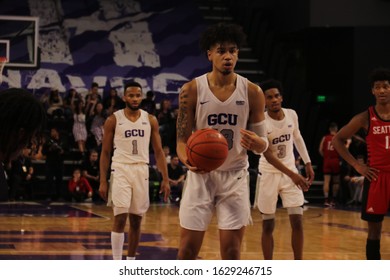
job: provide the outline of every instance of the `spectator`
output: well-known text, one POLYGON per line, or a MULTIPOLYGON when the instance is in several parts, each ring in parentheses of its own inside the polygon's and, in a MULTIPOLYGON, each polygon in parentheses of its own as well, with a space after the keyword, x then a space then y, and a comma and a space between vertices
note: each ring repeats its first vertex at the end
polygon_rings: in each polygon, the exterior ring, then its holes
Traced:
POLYGON ((73 134, 75 141, 82 156, 84 156, 86 151, 87 130, 86 125, 86 116, 84 112, 84 105, 82 101, 83 100, 80 100, 76 102, 75 112, 74 110, 73 118, 74 122, 73 123, 73 134))
POLYGON ((179 163, 179 159, 177 155, 173 155, 172 154, 170 163, 167 165, 168 169, 169 185, 170 183, 171 191, 171 195, 170 197, 171 201, 176 202, 176 203, 180 201, 181 197, 186 173, 185 172, 183 168, 179 163))
POLYGON ((176 124, 174 119, 173 117, 173 113, 171 109, 171 101, 168 99, 164 99, 161 104, 161 108, 157 112, 157 119, 159 124, 159 128, 163 146, 171 144, 170 143, 170 138, 172 134, 173 128, 176 124))
POLYGON ((125 105, 122 99, 118 96, 117 91, 115 88, 111 88, 108 97, 104 99, 103 103, 104 109, 105 109, 108 116, 112 114, 116 111, 125 107, 125 105))
POLYGON ((155 115, 156 113, 156 104, 154 100, 154 92, 150 90, 146 94, 146 98, 143 99, 140 105, 140 108, 146 111, 150 114, 155 115))
POLYGON ((60 95, 58 90, 56 89, 52 89, 50 92, 50 94, 48 100, 47 99, 48 105, 47 114, 53 118, 54 119, 63 117, 64 112, 63 107, 63 101, 61 96, 60 95))
POLYGON ((99 164, 98 159, 99 155, 97 151, 95 150, 91 150, 88 159, 83 161, 81 166, 82 176, 87 179, 89 183, 92 188, 93 192, 92 200, 95 202, 100 202, 104 201, 100 198, 98 191, 100 182, 99 169, 99 164))
POLYGON ((64 198, 63 180, 64 164, 64 155, 66 148, 64 142, 62 142, 59 132, 57 128, 53 127, 50 131, 50 135, 49 139, 45 142, 42 148, 42 153, 46 158, 45 166, 46 168, 46 179, 48 190, 48 195, 50 195, 52 200, 60 199, 60 200, 64 198))
POLYGON ((34 181, 34 169, 30 157, 31 149, 27 147, 24 147, 21 155, 15 160, 11 161, 11 168, 9 173, 10 189, 10 197, 9 195, 10 200, 14 200, 18 198, 25 199, 31 199, 32 189, 32 184, 34 181))
POLYGON ((68 189, 72 199, 72 201, 79 202, 84 202, 87 198, 91 198, 93 194, 93 191, 87 179, 83 177, 81 177, 81 173, 80 169, 76 169, 73 171, 73 175, 71 179, 69 180, 68 185, 68 189))
POLYGON ((95 142, 95 146, 100 150, 102 142, 103 135, 103 131, 104 123, 106 119, 106 114, 104 110, 103 105, 102 103, 98 103, 96 106, 94 116, 92 120, 90 131, 94 137, 95 142))

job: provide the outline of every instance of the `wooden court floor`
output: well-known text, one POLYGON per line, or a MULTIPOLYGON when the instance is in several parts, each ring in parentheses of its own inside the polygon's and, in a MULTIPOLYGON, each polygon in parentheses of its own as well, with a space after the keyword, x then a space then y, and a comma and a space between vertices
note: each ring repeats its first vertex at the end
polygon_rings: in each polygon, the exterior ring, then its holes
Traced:
MULTIPOLYGON (((62 203, 15 202, 0 204, 0 259, 17 260, 40 259, 38 260, 59 259, 64 260, 71 259, 90 259, 94 260, 111 259, 110 238, 112 219, 111 209, 104 205, 62 203)), ((366 223, 360 219, 359 209, 331 209, 309 205, 305 206, 304 219, 305 238, 304 253, 304 260, 365 260, 366 223)), ((171 204, 152 204, 142 223, 142 235, 137 259, 175 259, 179 240, 178 207, 171 204)), ((293 259, 290 244, 290 235, 291 231, 287 214, 284 209, 278 209, 276 218, 274 259, 289 260, 293 259)), ((242 259, 252 260, 263 259, 260 246, 261 224, 262 220, 258 210, 252 210, 253 225, 247 227, 242 248, 242 259)), ((218 232, 214 218, 205 236, 199 258, 207 260, 219 259, 219 249, 218 232)), ((384 219, 381 246, 382 259, 390 260, 390 216, 384 219)))

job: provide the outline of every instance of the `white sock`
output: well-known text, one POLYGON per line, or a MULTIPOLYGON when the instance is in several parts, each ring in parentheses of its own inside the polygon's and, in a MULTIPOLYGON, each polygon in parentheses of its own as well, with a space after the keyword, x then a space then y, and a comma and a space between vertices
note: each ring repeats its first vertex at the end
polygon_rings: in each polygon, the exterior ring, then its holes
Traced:
POLYGON ((112 251, 113 259, 116 260, 122 260, 123 249, 124 239, 124 233, 111 232, 111 239, 112 251))
POLYGON ((131 257, 127 256, 126 259, 127 260, 135 260, 137 258, 135 257, 131 257))

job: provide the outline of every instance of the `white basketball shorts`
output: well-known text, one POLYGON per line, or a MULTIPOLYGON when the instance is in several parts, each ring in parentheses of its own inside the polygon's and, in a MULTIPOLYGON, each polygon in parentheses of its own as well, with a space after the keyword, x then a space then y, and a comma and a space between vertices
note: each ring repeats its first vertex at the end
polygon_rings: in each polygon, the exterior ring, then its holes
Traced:
POLYGON ((111 166, 110 188, 108 205, 113 207, 114 215, 117 215, 125 213, 129 213, 142 216, 148 210, 150 202, 149 201, 149 168, 145 163, 135 164, 125 164, 113 162, 111 166))
POLYGON ((249 224, 251 220, 250 211, 249 188, 249 174, 247 170, 239 170, 237 171, 214 171, 204 174, 198 174, 188 171, 180 207, 179 215, 181 227, 191 230, 206 231, 214 212, 216 212, 219 229, 226 230, 237 230, 249 224))
POLYGON ((257 180, 257 206, 261 213, 266 214, 273 214, 276 212, 278 196, 279 194, 282 200, 283 207, 287 208, 292 207, 301 207, 304 203, 304 196, 302 191, 299 187, 295 185, 291 178, 283 173, 278 173, 264 172, 257 180))

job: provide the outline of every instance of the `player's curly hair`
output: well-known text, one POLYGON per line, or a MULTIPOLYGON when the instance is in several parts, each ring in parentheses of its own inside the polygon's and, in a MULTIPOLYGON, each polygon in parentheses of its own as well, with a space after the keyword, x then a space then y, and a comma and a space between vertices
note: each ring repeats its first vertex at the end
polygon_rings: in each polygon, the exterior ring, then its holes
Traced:
POLYGON ((2 160, 7 163, 10 159, 11 155, 15 154, 18 150, 30 145, 35 139, 35 137, 40 137, 46 125, 46 113, 41 103, 29 92, 23 89, 15 88, 0 91, 0 152, 2 155, 2 160))
POLYGON ((239 49, 245 42, 246 36, 243 31, 241 26, 235 24, 227 23, 217 23, 219 24, 212 25, 207 28, 201 36, 199 44, 202 51, 207 52, 210 48, 212 46, 218 43, 222 43, 226 42, 235 43, 239 49))
POLYGON ((373 70, 370 77, 371 82, 371 86, 373 86, 376 81, 388 81, 390 84, 390 70, 386 68, 377 68, 373 70))

